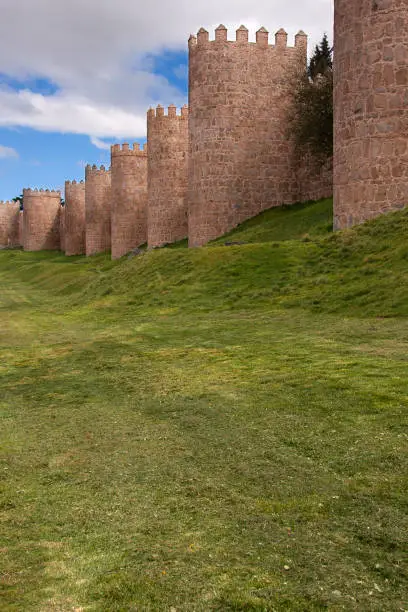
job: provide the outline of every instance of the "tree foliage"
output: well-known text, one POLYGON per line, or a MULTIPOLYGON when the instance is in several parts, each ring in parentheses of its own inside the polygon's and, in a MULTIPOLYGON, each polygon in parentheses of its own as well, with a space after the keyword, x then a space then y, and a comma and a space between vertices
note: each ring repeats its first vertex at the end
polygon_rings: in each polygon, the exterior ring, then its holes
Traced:
POLYGON ((296 76, 293 81, 292 96, 289 113, 289 133, 294 138, 295 144, 299 153, 306 151, 310 152, 318 163, 323 163, 333 155, 333 76, 332 49, 329 45, 326 33, 320 44, 316 46, 315 51, 309 62, 307 72, 296 76))

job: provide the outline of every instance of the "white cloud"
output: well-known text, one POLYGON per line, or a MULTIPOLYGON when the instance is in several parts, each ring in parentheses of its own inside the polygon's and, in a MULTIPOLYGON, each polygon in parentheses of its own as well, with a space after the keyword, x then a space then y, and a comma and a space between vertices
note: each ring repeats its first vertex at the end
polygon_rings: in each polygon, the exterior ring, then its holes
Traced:
POLYGON ((19 156, 16 150, 13 148, 1 145, 0 146, 0 158, 18 158, 19 156))
POLYGON ((211 32, 221 21, 229 28, 231 39, 234 31, 242 22, 250 29, 250 40, 254 39, 255 30, 264 24, 272 33, 284 26, 291 42, 298 29, 304 29, 310 36, 310 50, 320 39, 325 30, 331 39, 332 23, 332 0, 255 0, 249 4, 247 0, 209 0, 205 2, 156 0, 141 5, 140 0, 72 0, 65 2, 58 0, 0 0, 2 18, 0 22, 0 71, 14 78, 22 79, 36 77, 52 81, 58 88, 57 94, 45 96, 28 91, 15 92, 9 89, 0 89, 0 125, 13 127, 26 126, 41 130, 81 133, 98 138, 144 137, 146 129, 146 110, 152 104, 183 104, 187 100, 163 77, 153 74, 144 59, 145 54, 159 53, 166 49, 186 49, 189 35, 203 25, 211 32), (18 45, 14 33, 18 31, 18 45))
POLYGON ((96 137, 91 136, 93 137, 90 138, 91 144, 92 144, 97 148, 103 150, 109 151, 111 145, 96 137))

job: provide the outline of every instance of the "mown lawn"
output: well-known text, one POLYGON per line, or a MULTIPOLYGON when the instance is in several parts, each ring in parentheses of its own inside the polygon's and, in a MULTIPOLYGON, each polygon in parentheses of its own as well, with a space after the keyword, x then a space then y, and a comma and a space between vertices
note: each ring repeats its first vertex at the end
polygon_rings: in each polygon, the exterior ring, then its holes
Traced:
POLYGON ((107 257, 69 258, 53 253, 0 252, 0 478, 1 609, 7 611, 243 610, 247 611, 372 610, 407 610, 407 481, 408 329, 404 240, 408 215, 399 213, 350 232, 297 241, 285 236, 285 244, 265 241, 248 245, 191 250, 165 249, 112 263, 107 257))

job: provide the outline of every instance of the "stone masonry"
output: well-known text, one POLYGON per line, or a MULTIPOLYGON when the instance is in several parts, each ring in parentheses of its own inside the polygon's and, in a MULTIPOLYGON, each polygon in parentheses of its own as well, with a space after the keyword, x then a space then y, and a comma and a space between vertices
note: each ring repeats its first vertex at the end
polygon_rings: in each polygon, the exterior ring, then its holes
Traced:
POLYGON ((24 217, 23 240, 23 246, 25 251, 53 250, 60 250, 60 225, 61 193, 57 191, 23 189, 23 196, 24 217))
POLYGON ((267 208, 294 202, 297 198, 297 184, 292 161, 292 147, 287 137, 285 120, 291 75, 306 70, 307 56, 307 37, 302 31, 296 35, 294 47, 287 47, 287 34, 283 29, 276 32, 274 45, 269 45, 268 32, 262 27, 256 34, 256 43, 248 43, 248 31, 243 25, 236 31, 236 41, 228 41, 226 28, 220 25, 215 32, 215 40, 210 41, 208 32, 203 29, 189 39, 189 173, 188 180, 189 214, 189 246, 199 246, 228 231, 241 222, 267 208))
POLYGON ((87 165, 85 171, 85 208, 86 230, 86 256, 108 251, 111 246, 111 173, 103 165, 99 168, 95 165, 91 166, 87 165))
POLYGON ((13 202, 6 202, 0 201, 0 248, 5 247, 12 247, 21 245, 19 237, 19 226, 20 204, 13 202))
POLYGON ((85 254, 86 243, 85 206, 85 185, 84 181, 78 182, 74 181, 65 181, 65 254, 68 256, 85 254))
POLYGON ((335 0, 335 24, 334 33, 335 57, 334 76, 335 141, 334 152, 334 229, 346 228, 386 212, 408 205, 408 0, 335 0))
POLYGON ((133 249, 147 242, 147 149, 146 145, 141 151, 139 144, 135 143, 132 150, 126 142, 122 147, 115 145, 111 146, 111 187, 112 207, 111 212, 112 234, 111 247, 112 259, 119 258, 133 249))
POLYGON ((149 109, 147 116, 148 163, 148 247, 157 247, 178 241, 187 237, 188 227, 187 177, 188 165, 188 108, 186 104, 181 110, 181 115, 177 114, 176 106, 170 104, 166 115, 163 107, 159 105, 156 109, 149 109))
POLYGON ((65 206, 61 206, 60 213, 60 250, 65 253, 65 213, 66 211, 65 206))

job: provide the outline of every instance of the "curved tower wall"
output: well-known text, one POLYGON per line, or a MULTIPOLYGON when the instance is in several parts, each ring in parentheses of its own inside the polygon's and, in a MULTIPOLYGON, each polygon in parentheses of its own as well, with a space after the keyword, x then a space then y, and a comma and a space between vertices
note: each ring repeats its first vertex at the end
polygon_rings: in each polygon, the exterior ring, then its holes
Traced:
POLYGON ((111 214, 112 228, 112 258, 116 259, 124 255, 133 249, 147 242, 147 149, 146 144, 141 151, 138 143, 134 143, 132 150, 126 142, 121 146, 117 144, 111 147, 112 210, 111 214))
POLYGON ((85 254, 85 238, 86 234, 85 221, 85 183, 82 181, 78 183, 75 181, 65 181, 65 254, 68 256, 85 254))
POLYGON ((18 202, 6 202, 0 201, 0 247, 20 246, 21 244, 19 237, 19 227, 20 205, 18 202))
POLYGON ((87 165, 85 171, 85 208, 86 230, 86 256, 108 251, 111 246, 111 173, 102 166, 100 167, 87 165))
POLYGON ((408 204, 408 5, 405 0, 335 0, 334 55, 334 104, 335 114, 334 173, 334 229, 349 227, 385 212, 403 207, 408 204))
POLYGON ((287 138, 285 121, 290 77, 293 72, 307 69, 307 36, 301 31, 296 37, 294 47, 287 47, 287 34, 282 29, 275 35, 275 45, 269 44, 267 31, 263 28, 256 33, 256 43, 248 43, 248 30, 243 26, 237 31, 235 41, 227 41, 227 30, 221 25, 216 31, 214 41, 209 41, 209 33, 201 28, 196 37, 190 37, 189 44, 189 242, 190 246, 199 246, 228 231, 241 222, 267 208, 293 202, 297 200, 298 186, 293 166, 291 144, 287 138))
POLYGON ((187 183, 188 157, 188 107, 184 106, 178 116, 176 106, 170 105, 166 116, 163 108, 159 105, 156 109, 150 109, 147 115, 148 165, 148 247, 157 247, 172 243, 187 237, 188 229, 187 183))
POLYGON ((23 204, 24 208, 23 223, 23 246, 25 251, 54 250, 60 250, 60 225, 61 193, 57 191, 23 189, 23 204))

